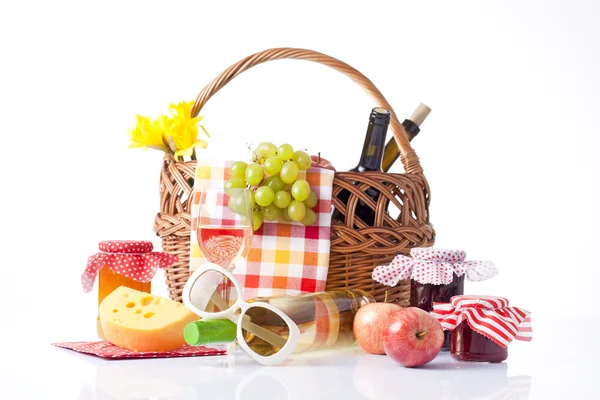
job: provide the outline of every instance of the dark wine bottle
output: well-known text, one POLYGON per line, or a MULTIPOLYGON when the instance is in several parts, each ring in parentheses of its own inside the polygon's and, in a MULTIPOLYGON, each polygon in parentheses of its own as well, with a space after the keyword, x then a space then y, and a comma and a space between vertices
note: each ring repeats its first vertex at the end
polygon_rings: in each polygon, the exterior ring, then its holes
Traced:
MULTIPOLYGON (((393 137, 384 147, 386 133, 389 125, 391 114, 387 109, 377 107, 372 110, 360 160, 358 165, 349 172, 380 171, 387 172, 400 155, 397 145, 393 137)), ((410 142, 420 131, 420 126, 431 111, 429 107, 421 103, 415 110, 410 118, 404 120, 402 124, 408 135, 410 142)), ((355 217, 359 218, 368 226, 373 226, 375 221, 375 212, 360 199, 355 209, 355 217)), ((334 210, 332 217, 333 222, 340 223, 345 223, 345 217, 338 210, 334 210)), ((365 193, 377 203, 380 192, 373 188, 368 188, 365 193)), ((344 190, 337 197, 346 205, 350 195, 349 191, 344 190)))
MULTIPOLYGON (((381 171, 382 160, 384 152, 385 140, 391 116, 390 111, 381 107, 377 107, 372 109, 361 156, 358 165, 348 172, 381 171)), ((359 218, 368 226, 373 226, 375 219, 375 212, 360 199, 355 209, 355 218, 359 218)), ((345 223, 345 216, 336 209, 331 217, 334 222, 345 223)), ((380 192, 373 188, 368 188, 365 193, 376 202, 380 192)), ((338 198, 346 205, 351 193, 345 190, 340 193, 338 198)))
MULTIPOLYGON (((409 141, 412 141, 420 131, 420 126, 432 110, 426 105, 421 102, 419 105, 408 119, 405 119, 402 124, 408 136, 409 141)), ((395 161, 399 158, 400 154, 398 147, 393 137, 387 143, 385 147, 381 168, 383 172, 388 172, 395 161)))

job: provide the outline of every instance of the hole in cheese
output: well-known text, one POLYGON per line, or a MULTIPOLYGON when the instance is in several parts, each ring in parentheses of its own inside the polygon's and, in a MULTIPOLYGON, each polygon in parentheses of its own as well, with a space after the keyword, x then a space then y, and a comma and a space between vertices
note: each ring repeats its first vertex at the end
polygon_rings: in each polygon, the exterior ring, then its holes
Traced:
POLYGON ((113 313, 117 313, 118 311, 118 309, 113 309, 113 313))
POLYGON ((156 299, 154 302, 155 306, 156 305, 162 304, 160 299, 156 299))
POLYGON ((124 296, 124 297, 128 298, 126 297, 129 297, 130 294, 129 293, 125 293, 124 296))
POLYGON ((143 298, 142 297, 141 302, 142 306, 146 306, 150 304, 154 299, 153 297, 148 296, 143 298))
POLYGON ((156 314, 153 312, 149 312, 145 314, 144 313, 144 318, 150 318, 154 315, 156 314))
POLYGON ((139 309, 134 312, 137 314, 141 314, 142 310, 140 309, 139 309))
POLYGON ((127 309, 128 308, 132 308, 136 306, 136 303, 134 302, 130 302, 126 304, 127 309))

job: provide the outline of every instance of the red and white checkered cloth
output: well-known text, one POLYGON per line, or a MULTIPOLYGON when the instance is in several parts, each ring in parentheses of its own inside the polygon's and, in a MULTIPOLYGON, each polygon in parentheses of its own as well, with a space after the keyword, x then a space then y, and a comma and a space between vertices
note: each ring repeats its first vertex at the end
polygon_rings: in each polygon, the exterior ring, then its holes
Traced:
MULTIPOLYGON (((318 203, 314 209, 318 219, 315 224, 307 227, 298 222, 288 222, 282 219, 270 222, 265 220, 260 229, 254 233, 252 246, 246 262, 242 262, 235 268, 234 273, 244 288, 244 299, 256 297, 324 291, 328 272, 330 247, 331 201, 334 170, 314 165, 308 171, 299 173, 298 179, 306 179, 318 198, 318 203)), ((190 239, 191 249, 190 267, 193 273, 204 261, 198 243, 196 230, 201 191, 205 188, 223 188, 226 180, 230 178, 231 161, 199 160, 196 171, 192 209, 192 226, 190 239)))

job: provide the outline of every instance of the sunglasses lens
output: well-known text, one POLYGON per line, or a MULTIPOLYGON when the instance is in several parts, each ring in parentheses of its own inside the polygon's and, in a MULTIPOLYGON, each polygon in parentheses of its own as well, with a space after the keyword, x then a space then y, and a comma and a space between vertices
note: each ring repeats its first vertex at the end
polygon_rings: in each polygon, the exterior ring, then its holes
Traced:
POLYGON ((209 270, 198 276, 190 290, 190 300, 193 305, 200 310, 208 313, 213 312, 218 312, 228 310, 233 306, 237 297, 235 287, 227 277, 219 272, 214 270, 209 270))
POLYGON ((288 342, 290 330, 286 322, 276 313, 266 308, 255 305, 249 308, 244 315, 242 323, 242 329, 245 340, 250 349, 256 353, 264 357, 272 356, 281 350, 281 348, 288 342))

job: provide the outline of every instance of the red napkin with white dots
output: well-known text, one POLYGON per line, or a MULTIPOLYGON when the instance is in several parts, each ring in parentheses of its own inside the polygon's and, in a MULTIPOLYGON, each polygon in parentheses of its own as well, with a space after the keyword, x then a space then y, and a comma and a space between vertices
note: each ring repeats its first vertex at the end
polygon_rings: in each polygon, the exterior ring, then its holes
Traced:
POLYGON ((89 257, 86 269, 82 275, 82 284, 85 292, 91 291, 93 287, 95 279, 100 269, 104 267, 110 268, 113 272, 139 282, 150 282, 154 276, 158 268, 166 268, 177 261, 177 257, 161 252, 152 252, 153 246, 151 242, 147 241, 119 240, 105 241, 99 243, 99 248, 101 252, 89 257))
POLYGON ((100 341, 96 342, 75 342, 53 343, 52 345, 58 347, 72 350, 78 352, 97 356, 102 358, 111 359, 125 359, 150 358, 192 357, 196 356, 219 355, 225 354, 226 350, 219 350, 202 346, 193 346, 185 345, 173 351, 161 352, 136 352, 121 348, 107 341, 100 341))
POLYGON ((376 267, 372 274, 372 278, 379 283, 390 286, 394 286, 401 280, 411 279, 423 284, 444 285, 452 283, 455 274, 460 277, 465 273, 469 281, 483 281, 496 275, 498 271, 494 263, 487 261, 465 261, 466 253, 462 250, 437 249, 433 248, 413 248, 410 253, 411 258, 400 254, 395 257, 389 265, 376 267))

